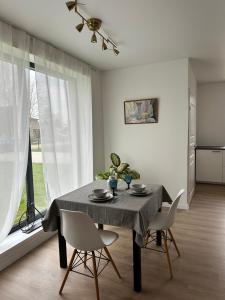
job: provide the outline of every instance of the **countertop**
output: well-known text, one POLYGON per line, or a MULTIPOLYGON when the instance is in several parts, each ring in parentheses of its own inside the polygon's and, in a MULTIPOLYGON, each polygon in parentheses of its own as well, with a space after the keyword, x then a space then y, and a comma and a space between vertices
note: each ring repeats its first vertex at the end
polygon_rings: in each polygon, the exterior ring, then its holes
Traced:
POLYGON ((225 150, 225 146, 196 146, 196 150, 200 149, 203 150, 225 150))

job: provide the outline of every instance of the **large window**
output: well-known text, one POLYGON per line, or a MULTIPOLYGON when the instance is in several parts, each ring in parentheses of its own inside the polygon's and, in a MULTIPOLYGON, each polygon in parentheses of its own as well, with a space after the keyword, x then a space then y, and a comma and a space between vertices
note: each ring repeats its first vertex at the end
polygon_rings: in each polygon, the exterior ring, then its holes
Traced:
POLYGON ((24 186, 24 190, 22 196, 19 208, 14 223, 11 233, 19 228, 19 221, 22 215, 24 220, 28 217, 29 221, 33 223, 34 215, 36 219, 40 218, 40 214, 36 211, 34 207, 35 207, 43 214, 45 213, 47 206, 46 192, 43 171, 43 162, 41 141, 41 137, 39 123, 39 116, 37 96, 35 77, 34 66, 35 65, 31 64, 30 75, 30 99, 31 103, 30 116, 30 141, 28 157, 28 161, 26 179, 24 186), (24 214, 27 210, 28 215, 24 214))

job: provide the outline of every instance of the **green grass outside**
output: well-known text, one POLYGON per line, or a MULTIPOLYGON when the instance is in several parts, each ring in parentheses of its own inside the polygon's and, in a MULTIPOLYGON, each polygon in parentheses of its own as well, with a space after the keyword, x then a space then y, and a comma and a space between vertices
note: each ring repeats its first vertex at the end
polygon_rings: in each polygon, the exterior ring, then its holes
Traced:
MULTIPOLYGON (((47 205, 46 194, 44 180, 43 171, 43 167, 42 163, 34 163, 32 164, 33 168, 33 172, 34 188, 34 193, 35 205, 37 209, 41 211, 45 209, 46 209, 47 205)), ((26 212, 26 201, 27 203, 26 196, 26 188, 24 188, 23 194, 21 200, 20 206, 17 215, 15 219, 14 224, 18 223, 20 217, 25 210, 26 212)))

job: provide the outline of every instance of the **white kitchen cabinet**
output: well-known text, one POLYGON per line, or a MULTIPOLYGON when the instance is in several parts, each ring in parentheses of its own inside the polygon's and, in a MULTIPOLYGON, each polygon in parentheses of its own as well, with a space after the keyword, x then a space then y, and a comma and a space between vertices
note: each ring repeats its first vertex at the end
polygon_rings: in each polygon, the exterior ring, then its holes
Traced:
POLYGON ((208 149, 210 150, 202 149, 197 149, 196 152, 196 182, 201 182, 222 183, 225 182, 225 174, 223 170, 225 171, 225 155, 224 150, 208 149))
POLYGON ((222 153, 223 159, 222 157, 223 161, 223 168, 222 166, 223 170, 223 180, 222 180, 224 184, 225 182, 225 150, 223 150, 222 153))

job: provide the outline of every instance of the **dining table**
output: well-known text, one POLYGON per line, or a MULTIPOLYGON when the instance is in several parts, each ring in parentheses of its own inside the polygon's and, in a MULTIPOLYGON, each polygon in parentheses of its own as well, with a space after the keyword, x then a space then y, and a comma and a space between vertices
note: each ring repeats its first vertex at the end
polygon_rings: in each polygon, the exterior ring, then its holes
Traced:
MULTIPOLYGON (((61 269, 67 267, 67 250, 65 238, 63 236, 61 230, 60 209, 83 212, 89 215, 98 226, 102 230, 104 225, 109 225, 126 228, 132 231, 133 259, 133 290, 140 293, 142 289, 141 266, 141 248, 143 247, 145 238, 149 224, 154 217, 161 209, 163 202, 171 203, 172 201, 167 191, 163 185, 157 184, 146 184, 147 194, 138 197, 133 195, 126 189, 127 185, 121 181, 116 192, 116 196, 106 202, 92 202, 90 196, 93 192, 94 189, 103 189, 107 188, 107 184, 105 180, 96 180, 88 184, 59 197, 54 200, 47 211, 42 223, 44 231, 58 231, 59 259, 61 269)), ((161 240, 160 231, 157 234, 157 244, 161 245, 161 240)))

